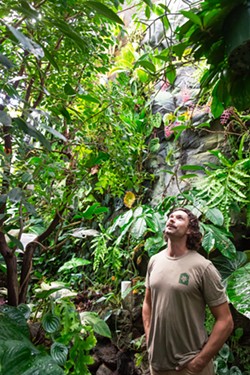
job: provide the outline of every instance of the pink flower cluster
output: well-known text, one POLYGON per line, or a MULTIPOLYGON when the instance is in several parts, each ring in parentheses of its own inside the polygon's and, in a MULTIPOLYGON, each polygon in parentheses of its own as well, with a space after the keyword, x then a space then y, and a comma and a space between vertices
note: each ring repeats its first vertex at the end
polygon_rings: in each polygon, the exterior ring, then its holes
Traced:
POLYGON ((173 129, 173 127, 181 125, 180 124, 180 122, 179 121, 175 121, 175 122, 168 125, 164 127, 164 133, 166 138, 168 138, 175 132, 171 129, 173 129))
POLYGON ((220 118, 220 122, 222 125, 226 125, 229 121, 234 113, 234 108, 232 107, 227 108, 229 109, 224 110, 220 118))

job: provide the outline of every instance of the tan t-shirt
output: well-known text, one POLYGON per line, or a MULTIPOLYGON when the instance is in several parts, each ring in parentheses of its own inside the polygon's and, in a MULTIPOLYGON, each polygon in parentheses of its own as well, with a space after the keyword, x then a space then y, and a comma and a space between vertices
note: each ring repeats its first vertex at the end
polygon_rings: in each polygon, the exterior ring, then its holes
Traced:
POLYGON ((205 306, 216 306, 226 302, 227 298, 221 280, 219 273, 210 261, 206 259, 195 251, 191 251, 180 257, 168 257, 166 249, 151 257, 148 266, 148 270, 146 278, 146 287, 150 288, 152 301, 151 320, 148 345, 149 359, 151 365, 156 371, 172 370, 179 366, 181 366, 193 358, 200 351, 207 340, 207 334, 204 327, 205 313, 205 306))

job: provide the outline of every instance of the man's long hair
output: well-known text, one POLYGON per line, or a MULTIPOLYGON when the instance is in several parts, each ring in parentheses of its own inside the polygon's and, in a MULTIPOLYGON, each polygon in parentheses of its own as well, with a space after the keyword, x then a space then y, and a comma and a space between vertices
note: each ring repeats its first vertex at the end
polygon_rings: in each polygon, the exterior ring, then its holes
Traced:
POLYGON ((190 232, 187 236, 187 238, 186 245, 189 250, 198 250, 200 247, 202 236, 199 226, 199 221, 197 217, 189 210, 185 208, 179 207, 181 208, 176 208, 171 211, 170 214, 176 211, 180 210, 184 212, 188 215, 189 221, 188 230, 189 228, 190 232))

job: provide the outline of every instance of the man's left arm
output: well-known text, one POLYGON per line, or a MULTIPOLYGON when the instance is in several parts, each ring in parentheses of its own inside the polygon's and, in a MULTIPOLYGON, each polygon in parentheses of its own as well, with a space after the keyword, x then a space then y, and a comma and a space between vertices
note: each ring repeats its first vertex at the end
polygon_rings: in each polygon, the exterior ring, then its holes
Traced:
POLYGON ((206 343, 199 354, 189 362, 186 367, 191 371, 198 372, 202 370, 218 352, 221 348, 231 333, 233 329, 234 325, 231 313, 227 301, 217 306, 210 307, 211 312, 215 318, 215 323, 211 333, 206 343))

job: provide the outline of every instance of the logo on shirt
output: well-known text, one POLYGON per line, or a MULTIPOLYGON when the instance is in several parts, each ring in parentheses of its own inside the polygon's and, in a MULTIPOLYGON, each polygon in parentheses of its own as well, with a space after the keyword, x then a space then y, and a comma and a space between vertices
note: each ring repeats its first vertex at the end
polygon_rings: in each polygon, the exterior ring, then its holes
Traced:
POLYGON ((187 273, 183 273, 180 275, 179 282, 180 284, 187 285, 189 284, 189 275, 187 273))

